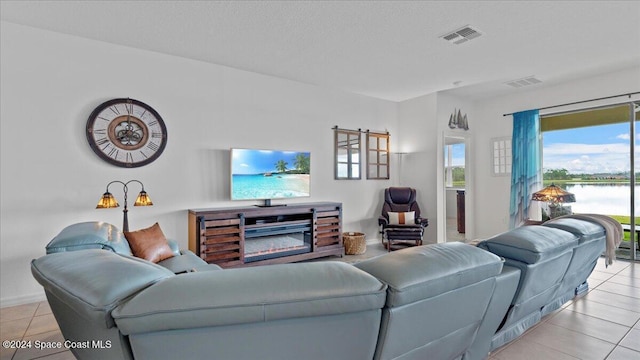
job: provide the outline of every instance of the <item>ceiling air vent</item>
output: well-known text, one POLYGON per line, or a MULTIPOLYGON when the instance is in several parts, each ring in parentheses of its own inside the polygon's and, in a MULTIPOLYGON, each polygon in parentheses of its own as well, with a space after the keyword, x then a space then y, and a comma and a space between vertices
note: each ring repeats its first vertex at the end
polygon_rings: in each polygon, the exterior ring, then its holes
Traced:
POLYGON ((482 35, 478 30, 471 27, 467 25, 467 26, 442 36, 440 37, 445 40, 456 45, 461 44, 470 40, 478 37, 482 35))
POLYGON ((533 85, 543 82, 533 76, 529 76, 524 78, 510 81, 503 83, 511 87, 518 88, 526 86, 533 85))

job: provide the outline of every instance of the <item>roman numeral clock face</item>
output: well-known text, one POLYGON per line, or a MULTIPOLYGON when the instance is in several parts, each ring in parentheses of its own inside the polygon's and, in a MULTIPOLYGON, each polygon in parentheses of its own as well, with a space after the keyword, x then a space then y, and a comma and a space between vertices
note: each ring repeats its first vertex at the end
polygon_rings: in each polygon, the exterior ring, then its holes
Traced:
POLYGON ((94 152, 104 160, 114 165, 122 167, 137 167, 149 164, 160 156, 167 144, 167 131, 164 122, 159 114, 151 107, 137 100, 123 98, 110 100, 98 106, 91 114, 87 122, 86 133, 87 139, 94 152))

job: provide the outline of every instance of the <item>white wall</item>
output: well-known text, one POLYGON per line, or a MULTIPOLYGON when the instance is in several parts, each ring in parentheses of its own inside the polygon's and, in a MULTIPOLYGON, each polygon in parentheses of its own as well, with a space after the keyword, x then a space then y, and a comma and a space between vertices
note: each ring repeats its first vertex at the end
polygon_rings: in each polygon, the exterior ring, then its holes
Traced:
POLYGON ((399 185, 416 188, 417 200, 420 206, 422 217, 429 219, 429 226, 425 229, 424 243, 435 243, 438 238, 436 187, 437 174, 435 170, 437 165, 436 159, 437 131, 433 131, 436 126, 437 94, 431 94, 400 103, 398 114, 401 124, 399 131, 400 140, 395 149, 399 152, 406 153, 402 156, 402 164, 399 185))
MULTIPOLYGON (((400 182, 404 186, 416 187, 418 194, 418 200, 425 217, 429 218, 429 225, 425 234, 425 242, 444 242, 446 235, 446 226, 444 172, 444 135, 450 135, 464 137, 467 141, 467 147, 471 146, 476 122, 474 118, 473 103, 444 93, 438 93, 423 96, 400 103, 399 108, 400 138, 399 151, 406 152, 404 156, 400 182), (459 129, 452 130, 448 126, 449 117, 456 108, 467 114, 470 120, 470 129, 466 131, 459 129)), ((473 157, 468 157, 465 162, 468 171, 467 182, 467 202, 473 203, 473 157)), ((467 211, 467 234, 474 234, 474 216, 467 211)), ((472 152, 468 151, 468 155, 472 156, 472 152)))
MULTIPOLYGON (((397 169, 392 169, 392 180, 334 181, 332 126, 390 131, 393 150, 398 139, 398 107, 396 103, 335 91, 215 65, 60 34, 3 22, 1 26, 0 73, 1 176, 0 305, 5 306, 42 299, 44 293, 30 274, 29 261, 45 254, 45 246, 63 227, 76 222, 99 220, 121 226, 122 216, 120 209, 95 210, 95 205, 110 180, 139 179, 155 203, 153 207, 130 208, 129 218, 131 230, 149 226, 158 221, 166 235, 187 248, 187 209, 247 205, 258 202, 231 202, 229 192, 229 148, 234 147, 302 150, 311 151, 312 197, 294 201, 341 201, 344 207, 344 231, 365 231, 370 241, 376 241, 377 219, 381 206, 383 189, 396 183, 397 169), (142 168, 124 169, 107 164, 93 153, 85 139, 85 126, 89 113, 105 100, 118 97, 130 97, 147 103, 160 113, 168 127, 168 144, 160 159, 142 168)), ((122 191, 116 187, 110 189, 118 199, 122 200, 122 191)), ((422 145, 421 151, 432 151, 432 147, 422 145)), ((134 184, 131 198, 140 190, 134 184)))
MULTIPOLYGON (((534 86, 530 89, 511 95, 482 101, 475 103, 477 130, 474 139, 475 145, 474 152, 477 166, 475 173, 476 200, 474 204, 473 212, 476 216, 477 238, 488 237, 507 230, 508 226, 510 177, 494 177, 491 173, 491 138, 512 136, 512 116, 503 116, 503 114, 610 96, 640 91, 640 68, 635 67, 623 71, 619 71, 600 76, 570 82, 555 86, 538 89, 534 86)), ((628 101, 627 96, 618 98, 540 111, 543 114, 628 101)), ((637 95, 630 99, 638 99, 637 95)))

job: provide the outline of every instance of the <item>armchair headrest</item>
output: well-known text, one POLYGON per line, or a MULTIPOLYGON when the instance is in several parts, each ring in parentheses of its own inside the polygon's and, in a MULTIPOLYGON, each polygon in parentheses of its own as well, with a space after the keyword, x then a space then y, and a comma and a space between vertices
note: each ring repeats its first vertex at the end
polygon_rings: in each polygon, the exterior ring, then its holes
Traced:
POLYGON ((421 218, 420 209, 416 200, 416 191, 414 188, 406 187, 391 187, 386 189, 385 190, 385 201, 381 214, 388 219, 388 212, 396 212, 415 211, 415 218, 421 218))
POLYGON ((406 187, 391 187, 386 189, 385 190, 385 201, 391 204, 410 204, 416 201, 416 190, 412 188, 406 187))

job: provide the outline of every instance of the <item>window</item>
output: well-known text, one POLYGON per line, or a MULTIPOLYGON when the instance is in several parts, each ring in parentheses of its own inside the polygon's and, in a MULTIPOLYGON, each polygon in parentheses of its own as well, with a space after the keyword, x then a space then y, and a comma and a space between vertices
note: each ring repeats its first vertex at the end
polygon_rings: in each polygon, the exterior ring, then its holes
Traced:
POLYGON ((446 144, 444 151, 444 156, 445 170, 444 174, 445 178, 445 186, 449 188, 465 188, 465 146, 464 139, 449 137, 445 138, 446 144))
POLYGON ((510 176, 511 170, 512 157, 511 144, 511 137, 504 137, 502 138, 497 138, 492 140, 492 148, 491 150, 493 154, 492 159, 493 159, 492 166, 493 176, 510 176))

